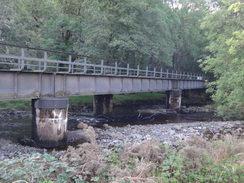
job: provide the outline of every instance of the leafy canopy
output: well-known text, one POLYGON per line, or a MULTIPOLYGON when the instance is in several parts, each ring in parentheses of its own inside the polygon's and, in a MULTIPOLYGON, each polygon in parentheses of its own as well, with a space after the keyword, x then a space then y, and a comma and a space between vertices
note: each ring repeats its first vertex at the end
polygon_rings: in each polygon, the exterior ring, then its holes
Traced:
POLYGON ((219 114, 228 117, 235 116, 239 118, 244 118, 244 29, 244 20, 243 16, 244 10, 244 3, 238 0, 233 0, 229 1, 221 0, 220 8, 213 13, 207 16, 206 17, 203 22, 203 26, 206 30, 206 34, 211 43, 207 48, 211 55, 202 61, 202 66, 205 71, 213 73, 216 80, 211 82, 208 84, 209 88, 208 90, 214 94, 212 96, 218 107, 217 109, 219 114))

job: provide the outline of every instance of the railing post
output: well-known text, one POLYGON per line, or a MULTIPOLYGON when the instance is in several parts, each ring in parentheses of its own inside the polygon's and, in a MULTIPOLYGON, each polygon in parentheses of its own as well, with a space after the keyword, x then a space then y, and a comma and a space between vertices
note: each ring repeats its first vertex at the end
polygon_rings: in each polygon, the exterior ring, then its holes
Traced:
POLYGON ((44 61, 44 67, 43 71, 45 71, 47 66, 47 61, 46 63, 47 59, 47 52, 45 50, 44 55, 44 59, 45 63, 44 61))
POLYGON ((170 78, 169 77, 168 73, 169 75, 168 70, 168 68, 167 71, 166 78, 170 78))
POLYGON ((38 61, 38 69, 41 70, 41 63, 42 62, 38 61))
POLYGON ((163 74, 162 71, 162 67, 160 70, 160 77, 161 79, 163 74))
POLYGON ((59 64, 60 63, 56 62, 56 72, 60 71, 59 70, 59 64))
POLYGON ((148 66, 146 66, 146 77, 148 77, 148 66))
POLYGON ((140 69, 138 64, 137 67, 137 75, 136 76, 138 77, 140 73, 140 69))
POLYGON ((101 60, 101 72, 100 73, 101 75, 104 74, 104 65, 103 67, 104 63, 104 60, 101 60))
POLYGON ((156 77, 156 68, 154 66, 154 77, 156 77))
POLYGON ((127 72, 126 76, 129 76, 129 64, 127 64, 127 72))
POLYGON ((21 69, 24 69, 24 57, 25 53, 24 52, 24 48, 21 48, 21 56, 20 63, 21 61, 20 65, 21 64, 19 67, 18 65, 19 69, 23 70, 21 69))
POLYGON ((71 65, 72 59, 72 55, 69 55, 69 59, 68 72, 69 74, 71 71, 71 65))
POLYGON ((115 62, 115 71, 114 75, 117 75, 118 69, 118 64, 119 63, 115 62))
POLYGON ((87 72, 87 64, 86 66, 87 62, 87 57, 84 57, 84 74, 88 73, 87 72))

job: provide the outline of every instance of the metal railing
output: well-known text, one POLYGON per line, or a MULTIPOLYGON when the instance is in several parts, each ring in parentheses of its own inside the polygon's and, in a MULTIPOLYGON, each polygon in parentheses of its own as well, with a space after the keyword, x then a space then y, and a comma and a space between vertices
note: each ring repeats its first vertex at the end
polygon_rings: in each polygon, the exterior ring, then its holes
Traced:
POLYGON ((172 79, 199 80, 205 80, 205 76, 202 74, 191 73, 171 70, 169 69, 159 69, 155 68, 150 71, 148 65, 145 69, 141 69, 139 65, 135 68, 131 68, 129 64, 122 67, 118 65, 118 62, 106 59, 98 58, 87 56, 48 50, 35 48, 18 46, 4 43, 0 43, 0 71, 3 70, 15 71, 38 72, 64 73, 69 74, 94 75, 116 76, 133 77, 159 78, 172 79))

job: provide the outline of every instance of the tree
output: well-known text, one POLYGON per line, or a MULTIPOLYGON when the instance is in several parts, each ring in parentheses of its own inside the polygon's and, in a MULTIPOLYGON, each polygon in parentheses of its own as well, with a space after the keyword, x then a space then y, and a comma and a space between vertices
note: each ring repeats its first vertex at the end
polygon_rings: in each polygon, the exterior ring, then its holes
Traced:
MULTIPOLYGON (((134 66, 139 65, 148 65, 151 67, 168 67, 173 65, 176 70, 183 69, 191 72, 199 67, 196 60, 203 56, 203 48, 206 44, 206 40, 200 29, 200 20, 206 12, 205 0, 179 0, 177 4, 175 0, 122 0, 49 0, 2 0, 0 8, 0 40, 4 42, 16 44, 24 46, 38 47, 55 50, 118 60, 123 64, 127 62, 134 66), (182 5, 178 9, 176 5, 182 5)), ((64 56, 58 57, 56 54, 55 59, 68 59, 64 56)))
POLYGON ((42 34, 42 25, 49 19, 53 18, 55 14, 53 0, 46 0, 45 2, 41 0, 2 0, 0 8, 0 39, 1 41, 20 45, 24 46, 28 46, 39 47, 41 43, 40 39, 42 34))
POLYGON ((95 1, 84 0, 84 20, 82 25, 83 29, 81 38, 76 45, 76 49, 78 53, 86 55, 91 55, 119 60, 123 60, 132 64, 151 64, 152 66, 163 65, 171 65, 171 58, 173 49, 173 45, 171 41, 169 26, 168 13, 169 7, 158 0, 149 1, 145 0, 127 0, 121 1, 117 0, 113 1, 101 0, 93 0, 95 1))
POLYGON ((207 45, 207 50, 212 54, 200 62, 205 72, 209 72, 214 74, 215 80, 209 83, 208 86, 209 87, 208 91, 213 93, 212 96, 218 107, 217 108, 218 113, 228 118, 229 117, 234 116, 238 118, 244 118, 244 29, 244 20, 243 16, 244 8, 244 4, 239 0, 229 0, 231 1, 222 0, 219 5, 218 9, 217 9, 211 14, 206 17, 203 22, 203 27, 206 31, 206 34, 211 44, 207 45))
POLYGON ((204 36, 203 32, 200 27, 200 20, 205 16, 207 12, 208 6, 205 0, 181 0, 177 1, 173 0, 168 2, 173 11, 171 19, 173 23, 171 32, 172 36, 172 40, 174 44, 174 51, 172 57, 173 66, 175 70, 183 70, 187 71, 192 72, 200 71, 199 65, 197 61, 204 55, 204 48, 207 42, 206 36, 204 36))
MULTIPOLYGON (((74 42, 77 40, 77 35, 81 35, 81 27, 79 23, 79 18, 77 18, 77 14, 72 13, 74 7, 72 3, 64 4, 64 1, 60 0, 4 0, 1 2, 0 13, 0 41, 10 43, 23 46, 36 47, 66 52, 74 52, 73 47, 74 42)), ((54 58, 57 59, 68 59, 55 55, 54 58)))

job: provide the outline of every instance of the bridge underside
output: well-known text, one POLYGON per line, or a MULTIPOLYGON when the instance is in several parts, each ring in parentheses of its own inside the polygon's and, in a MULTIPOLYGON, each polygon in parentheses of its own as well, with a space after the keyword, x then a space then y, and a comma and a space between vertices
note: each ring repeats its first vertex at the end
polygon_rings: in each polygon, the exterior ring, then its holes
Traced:
POLYGON ((150 92, 166 90, 183 89, 190 89, 205 88, 204 81, 202 80, 180 80, 156 78, 131 77, 115 76, 104 76, 88 75, 53 73, 21 72, 5 71, 7 72, 2 71, 0 74, 0 100, 19 99, 33 98, 46 97, 64 97, 68 96, 91 95, 116 94, 128 93, 145 92, 150 92))

